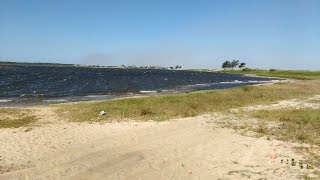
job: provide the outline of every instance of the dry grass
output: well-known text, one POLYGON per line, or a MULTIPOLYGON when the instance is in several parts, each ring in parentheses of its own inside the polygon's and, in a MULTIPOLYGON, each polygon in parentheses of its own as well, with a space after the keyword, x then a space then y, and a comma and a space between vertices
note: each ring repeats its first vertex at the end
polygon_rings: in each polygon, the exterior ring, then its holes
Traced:
POLYGON ((57 105, 58 113, 69 120, 78 122, 89 121, 104 121, 130 119, 135 120, 153 120, 160 121, 167 120, 171 118, 186 117, 190 117, 210 112, 226 111, 233 108, 250 105, 275 102, 279 100, 294 98, 301 98, 316 94, 319 94, 320 85, 319 80, 313 80, 309 81, 300 81, 285 83, 280 83, 270 86, 241 87, 224 90, 220 90, 202 91, 190 93, 170 95, 166 95, 151 97, 125 99, 108 101, 84 102, 57 105), (101 110, 108 111, 108 116, 97 116, 101 110))
MULTIPOLYGON (((263 135, 270 135, 275 138, 285 141, 295 142, 302 143, 306 143, 313 146, 301 147, 297 148, 297 151, 306 155, 306 159, 304 163, 309 164, 314 167, 320 167, 320 155, 319 157, 320 149, 320 111, 316 109, 281 109, 277 110, 261 110, 254 112, 250 115, 265 122, 275 121, 281 124, 277 127, 268 128, 266 125, 259 129, 263 129, 263 131, 253 128, 257 132, 263 135)), ((320 176, 320 171, 316 168, 313 173, 320 176)), ((307 179, 311 179, 307 174, 302 178, 307 179)))
POLYGON ((320 99, 311 99, 313 100, 310 100, 307 102, 314 103, 320 104, 320 99))
POLYGON ((32 113, 30 110, 13 108, 1 108, 0 111, 0 128, 17 128, 19 127, 31 125, 32 123, 36 122, 37 119, 36 116, 32 115, 32 113))
POLYGON ((320 145, 320 111, 313 109, 282 109, 280 110, 261 110, 253 113, 253 117, 269 121, 277 121, 281 122, 281 126, 277 128, 274 128, 269 131, 263 132, 274 135, 278 138, 287 141, 293 141, 312 144, 320 145))

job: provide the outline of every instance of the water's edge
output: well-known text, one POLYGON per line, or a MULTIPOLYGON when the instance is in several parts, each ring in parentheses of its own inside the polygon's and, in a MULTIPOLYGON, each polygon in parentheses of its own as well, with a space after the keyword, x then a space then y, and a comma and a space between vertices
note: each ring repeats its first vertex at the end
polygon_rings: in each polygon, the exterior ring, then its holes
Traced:
POLYGON ((177 70, 143 69, 126 69, 82 68, 69 67, 29 66, 6 66, 1 68, 0 75, 0 107, 32 106, 37 105, 55 104, 60 103, 99 100, 104 100, 128 97, 151 95, 165 94, 189 92, 202 90, 225 89, 239 86, 259 84, 269 82, 273 80, 280 80, 277 78, 259 77, 237 74, 218 72, 208 72, 177 70))
POLYGON ((145 97, 169 94, 189 93, 190 92, 206 90, 219 90, 237 87, 243 86, 247 86, 267 84, 272 83, 278 82, 281 80, 269 79, 271 80, 243 82, 239 81, 229 82, 211 83, 197 84, 178 87, 173 89, 163 90, 142 90, 137 93, 127 93, 117 94, 101 95, 101 94, 81 96, 71 96, 48 98, 37 98, 39 99, 31 98, 0 98, 0 107, 27 107, 47 105, 53 104, 74 103, 89 101, 115 100, 120 99, 145 97))

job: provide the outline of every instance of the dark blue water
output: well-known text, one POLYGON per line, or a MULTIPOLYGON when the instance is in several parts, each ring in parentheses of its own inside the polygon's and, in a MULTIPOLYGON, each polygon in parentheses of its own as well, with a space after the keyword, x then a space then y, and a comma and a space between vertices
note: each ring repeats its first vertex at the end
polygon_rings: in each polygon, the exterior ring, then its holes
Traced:
POLYGON ((101 99, 107 99, 122 96, 130 96, 135 94, 148 93, 165 93, 200 90, 211 89, 221 89, 250 84, 256 84, 263 81, 273 80, 269 78, 262 78, 231 74, 221 73, 198 72, 186 71, 135 69, 114 69, 92 68, 70 67, 58 67, 14 66, 0 66, 0 104, 11 102, 51 102, 74 101, 101 99), (228 83, 220 83, 222 82, 230 82, 228 83))

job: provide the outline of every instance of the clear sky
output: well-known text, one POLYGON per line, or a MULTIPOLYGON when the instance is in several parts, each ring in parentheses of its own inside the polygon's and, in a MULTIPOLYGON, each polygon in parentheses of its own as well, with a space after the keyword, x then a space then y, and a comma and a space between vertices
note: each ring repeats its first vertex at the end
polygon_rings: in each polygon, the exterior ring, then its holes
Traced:
POLYGON ((168 66, 177 64, 190 68, 218 68, 224 60, 238 59, 247 62, 248 66, 258 68, 307 69, 320 69, 320 0, 27 0, 0 0, 0 60, 38 62, 78 63, 87 64, 114 65, 157 65, 168 66))

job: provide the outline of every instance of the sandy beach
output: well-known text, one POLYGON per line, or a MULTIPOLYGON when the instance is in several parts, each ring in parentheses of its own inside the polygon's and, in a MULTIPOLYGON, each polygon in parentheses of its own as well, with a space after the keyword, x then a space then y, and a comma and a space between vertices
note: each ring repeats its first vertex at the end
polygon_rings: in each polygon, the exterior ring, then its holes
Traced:
MULTIPOLYGON (((244 135, 230 126, 225 126, 226 123, 243 123, 251 121, 239 121, 236 116, 216 113, 187 118, 183 118, 162 122, 137 122, 133 121, 116 123, 77 123, 65 122, 55 115, 52 107, 33 107, 33 109, 41 119, 35 126, 12 129, 0 129, 0 179, 6 180, 11 179, 251 179, 300 179, 305 173, 312 177, 317 177, 312 170, 289 165, 286 161, 293 158, 297 161, 305 159, 304 154, 298 152, 295 148, 302 145, 251 135, 244 135)), ((262 108, 284 108, 290 106, 302 107, 303 102, 298 103, 298 100, 286 100, 262 108)), ((247 111, 261 108, 263 106, 255 106, 230 111, 234 113, 240 111, 247 111)), ((305 106, 311 106, 306 101, 305 106)), ((315 95, 315 99, 320 97, 315 95)))
POLYGON ((320 180, 320 0, 243 0, 239 1, 209 0, 159 0, 145 1, 90 0, 72 1, 64 0, 38 1, 0 0, 0 180, 247 180, 320 180))

